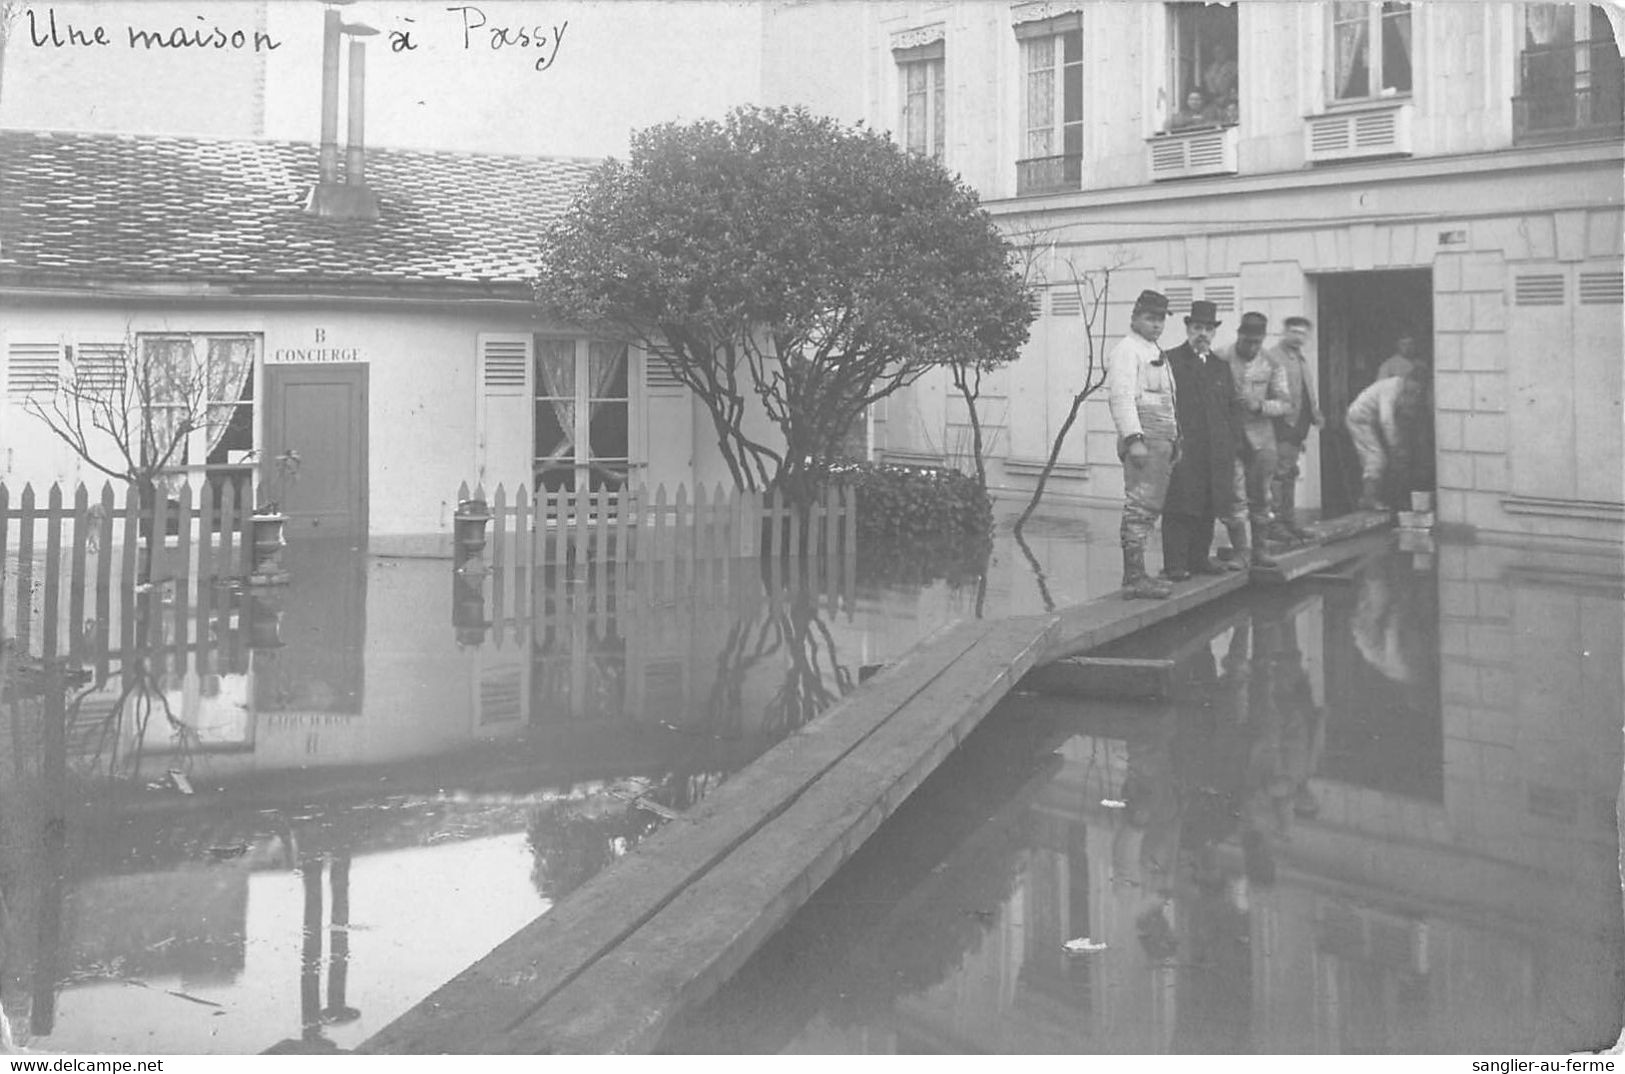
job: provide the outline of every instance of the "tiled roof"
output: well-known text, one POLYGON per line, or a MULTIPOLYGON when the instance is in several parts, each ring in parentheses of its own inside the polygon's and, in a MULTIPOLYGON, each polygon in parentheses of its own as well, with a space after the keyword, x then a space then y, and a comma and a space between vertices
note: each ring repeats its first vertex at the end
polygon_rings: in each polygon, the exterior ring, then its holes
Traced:
POLYGON ((22 282, 136 284, 166 281, 346 288, 363 284, 518 284, 530 277, 541 228, 564 210, 595 166, 595 161, 373 148, 367 152, 367 180, 379 202, 379 220, 327 220, 307 214, 300 206, 318 176, 318 148, 306 143, 0 130, 0 276, 22 282))

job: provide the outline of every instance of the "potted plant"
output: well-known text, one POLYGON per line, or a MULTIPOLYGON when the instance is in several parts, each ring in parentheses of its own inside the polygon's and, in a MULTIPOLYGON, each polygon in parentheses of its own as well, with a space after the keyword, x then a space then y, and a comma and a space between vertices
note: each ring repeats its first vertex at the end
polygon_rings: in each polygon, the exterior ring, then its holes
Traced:
POLYGON ((297 480, 301 459, 296 450, 288 449, 272 458, 266 481, 260 486, 261 497, 251 516, 253 557, 249 583, 253 585, 269 585, 286 584, 291 578, 281 562, 281 552, 286 543, 284 528, 289 516, 282 511, 283 497, 297 480))

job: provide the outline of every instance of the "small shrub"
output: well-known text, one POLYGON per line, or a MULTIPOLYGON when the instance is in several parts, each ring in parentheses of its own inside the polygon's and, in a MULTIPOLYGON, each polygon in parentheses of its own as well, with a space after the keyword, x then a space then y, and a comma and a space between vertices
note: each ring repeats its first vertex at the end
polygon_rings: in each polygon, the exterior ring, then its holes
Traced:
POLYGON ((857 489, 857 529, 860 549, 867 542, 896 545, 917 542, 957 544, 984 540, 991 530, 992 514, 990 499, 971 477, 954 469, 867 463, 837 463, 826 468, 828 479, 857 489))

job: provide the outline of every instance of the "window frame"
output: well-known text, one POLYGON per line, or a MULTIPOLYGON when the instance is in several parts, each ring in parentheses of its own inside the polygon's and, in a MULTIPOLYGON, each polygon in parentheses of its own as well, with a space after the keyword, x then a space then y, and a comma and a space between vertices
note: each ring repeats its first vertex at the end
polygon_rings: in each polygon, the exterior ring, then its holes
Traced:
MULTIPOLYGON (((261 378, 264 364, 263 339, 259 333, 239 331, 151 331, 134 333, 135 362, 146 362, 146 348, 150 343, 165 341, 188 341, 195 370, 203 375, 202 423, 188 434, 181 451, 183 461, 173 461, 160 472, 169 475, 190 478, 218 474, 251 476, 256 472, 258 453, 262 445, 261 378), (209 389, 213 382, 208 366, 211 341, 244 342, 249 347, 248 367, 242 393, 235 399, 215 399, 209 389), (209 414, 214 408, 232 407, 233 416, 227 419, 228 424, 236 420, 235 412, 247 406, 251 445, 237 462, 212 463, 208 461, 211 424, 209 414)), ((172 409, 185 408, 186 402, 159 405, 172 409)), ((131 404, 142 409, 154 409, 133 398, 131 404)))
MULTIPOLYGON (((1183 18, 1205 15, 1214 10, 1216 6, 1197 0, 1169 0, 1163 4, 1163 50, 1166 55, 1165 84, 1166 88, 1164 115, 1160 117, 1160 124, 1154 134, 1176 134, 1188 131, 1239 126, 1240 120, 1240 61, 1241 55, 1240 14, 1237 5, 1217 5, 1218 10, 1226 11, 1233 21, 1230 44, 1231 62, 1237 66, 1236 89, 1237 120, 1228 121, 1221 118, 1205 124, 1174 128, 1174 118, 1182 110, 1184 98, 1190 90, 1181 88, 1181 43, 1180 24, 1183 18)), ((1193 81, 1201 83, 1200 63, 1193 61, 1193 81)))
POLYGON ((587 490, 614 494, 629 487, 640 462, 636 430, 639 411, 639 378, 634 367, 635 350, 628 342, 585 336, 538 333, 533 337, 529 394, 531 437, 530 483, 535 492, 587 490), (562 344, 572 344, 574 355, 572 381, 574 409, 570 442, 574 449, 572 462, 567 466, 540 452, 538 408, 566 397, 550 393, 541 366, 544 349, 562 344), (624 456, 595 456, 592 447, 592 403, 618 404, 624 407, 626 452, 624 456), (595 345, 621 349, 619 380, 625 384, 625 394, 594 396, 591 385, 592 356, 595 345), (592 482, 595 473, 602 474, 607 470, 621 475, 619 488, 601 484, 595 488, 592 482), (569 480, 555 488, 544 485, 544 475, 569 470, 569 480))
POLYGON ((1327 36, 1325 89, 1327 108, 1358 107, 1376 103, 1414 99, 1417 89, 1417 57, 1420 51, 1416 42, 1418 6, 1411 0, 1336 0, 1326 7, 1327 36), (1366 30, 1366 93, 1339 96, 1338 75, 1338 26, 1356 23, 1354 19, 1340 20, 1337 13, 1344 3, 1364 6, 1363 20, 1366 30), (1385 86, 1388 76, 1384 63, 1384 20, 1402 15, 1409 22, 1411 34, 1407 51, 1409 59, 1409 84, 1408 88, 1390 90, 1385 86), (1403 11, 1387 11, 1391 5, 1403 5, 1403 11))
POLYGON ((946 155, 947 111, 947 93, 945 51, 941 40, 931 44, 909 49, 893 49, 893 55, 898 75, 898 142, 906 150, 943 163, 946 155), (924 149, 916 149, 912 144, 914 110, 910 107, 914 95, 909 84, 910 76, 917 73, 923 75, 924 85, 920 95, 924 104, 919 124, 924 149))
POLYGON ((1083 189, 1083 160, 1087 158, 1085 109, 1087 64, 1081 13, 1071 14, 1015 26, 1021 75, 1019 83, 1020 121, 1017 163, 1017 195, 1061 192, 1083 189), (1059 161, 1059 181, 1030 187, 1022 181, 1022 166, 1040 161, 1059 161), (1049 71, 1050 115, 1047 125, 1034 126, 1034 75, 1049 71), (1075 117, 1068 119, 1068 74, 1076 72, 1075 117), (1049 151, 1036 154, 1031 148, 1033 134, 1044 131, 1049 142, 1049 151), (1036 67, 1033 54, 1046 42, 1051 52, 1048 66, 1036 67), (1068 150, 1068 133, 1076 134, 1076 149, 1068 150), (1069 42, 1076 44, 1076 55, 1069 60, 1067 52, 1069 42))

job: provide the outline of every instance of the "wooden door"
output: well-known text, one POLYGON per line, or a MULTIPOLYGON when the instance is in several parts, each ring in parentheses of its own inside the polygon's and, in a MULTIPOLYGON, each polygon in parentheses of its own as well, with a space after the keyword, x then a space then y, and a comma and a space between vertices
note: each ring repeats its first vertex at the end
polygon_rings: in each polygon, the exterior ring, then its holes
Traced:
POLYGON ((365 537, 367 530, 367 365, 352 363, 313 365, 274 364, 266 366, 267 406, 260 499, 277 498, 290 518, 287 529, 288 536, 365 537), (276 459, 291 450, 299 455, 298 476, 278 487, 276 459))

